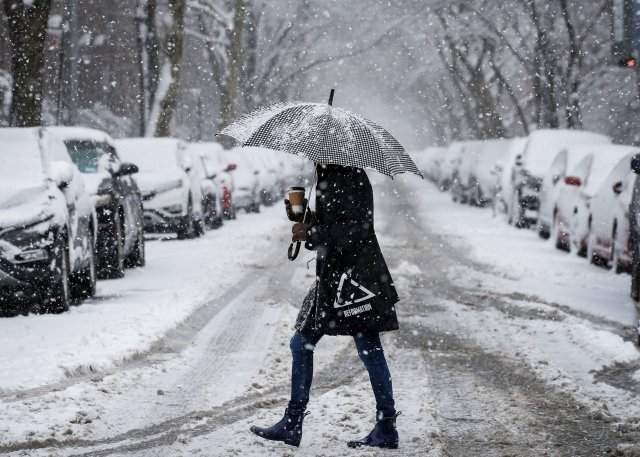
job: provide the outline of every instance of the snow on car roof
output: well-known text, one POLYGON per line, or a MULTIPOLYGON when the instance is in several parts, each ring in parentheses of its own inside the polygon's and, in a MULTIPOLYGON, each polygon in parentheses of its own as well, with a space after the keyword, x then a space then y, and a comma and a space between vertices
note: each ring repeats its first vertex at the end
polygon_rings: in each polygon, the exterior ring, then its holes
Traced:
POLYGON ((617 145, 607 145, 598 147, 594 146, 589 148, 593 151, 593 157, 590 169, 585 183, 582 187, 582 190, 586 195, 593 196, 615 167, 619 164, 621 160, 625 160, 630 159, 630 155, 640 152, 639 149, 631 146, 617 145))
POLYGON ((119 139, 115 141, 117 151, 122 161, 127 162, 131 162, 137 165, 141 171, 155 171, 161 169, 169 169, 177 167, 182 158, 182 154, 186 148, 185 143, 178 139, 172 138, 128 138, 126 139, 119 139))
POLYGON ((525 167, 533 176, 544 176, 547 172, 553 161, 559 152, 569 146, 577 144, 610 144, 611 140, 606 136, 592 132, 575 130, 559 129, 542 129, 530 133, 524 154, 524 158, 526 163, 525 167))
POLYGON ((100 130, 82 127, 65 127, 55 126, 53 127, 47 127, 46 130, 51 132, 63 141, 74 141, 91 140, 100 143, 107 143, 114 146, 114 140, 105 132, 100 130))
POLYGON ((33 185, 42 185, 45 174, 44 164, 40 149, 39 140, 40 142, 39 128, 2 128, 0 131, 0 181, 4 186, 13 187, 23 187, 33 185))

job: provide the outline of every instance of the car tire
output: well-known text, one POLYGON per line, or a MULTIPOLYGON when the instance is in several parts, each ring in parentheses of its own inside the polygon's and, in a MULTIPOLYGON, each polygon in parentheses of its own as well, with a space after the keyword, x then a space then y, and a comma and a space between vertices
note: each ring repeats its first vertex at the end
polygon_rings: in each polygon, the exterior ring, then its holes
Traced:
POLYGON ((124 240, 122 222, 120 215, 120 210, 116 210, 109 227, 103 237, 98 250, 98 278, 103 279, 114 279, 124 277, 125 270, 124 240))
POLYGON ((51 281, 47 284, 46 291, 46 296, 44 310, 46 312, 57 314, 68 311, 71 303, 70 268, 68 247, 66 240, 63 236, 58 236, 54 247, 55 261, 55 267, 60 273, 55 281, 51 281))
POLYGON ((194 237, 196 232, 195 223, 193 212, 193 209, 191 197, 189 197, 187 211, 187 215, 183 219, 177 232, 178 239, 189 239, 194 237))
POLYGON ((546 240, 550 238, 551 232, 550 234, 550 229, 546 228, 542 223, 539 223, 537 227, 538 236, 543 239, 546 240))
POLYGON ((631 275, 631 287, 630 294, 631 298, 635 301, 640 301, 640 259, 638 253, 638 247, 635 240, 633 240, 632 260, 631 275))
POLYGON ((70 280, 71 294, 74 298, 85 299, 89 298, 95 295, 96 291, 97 274, 95 249, 93 235, 92 233, 89 242, 89 263, 87 267, 80 271, 72 274, 70 280))
POLYGON ((512 225, 517 228, 523 228, 523 220, 522 208, 520 202, 519 196, 516 191, 513 196, 513 199, 511 207, 511 212, 509 222, 512 225))
POLYGON ((140 228, 137 236, 134 248, 131 253, 126 256, 125 261, 125 267, 130 268, 143 267, 146 263, 146 256, 144 234, 142 228, 140 228))

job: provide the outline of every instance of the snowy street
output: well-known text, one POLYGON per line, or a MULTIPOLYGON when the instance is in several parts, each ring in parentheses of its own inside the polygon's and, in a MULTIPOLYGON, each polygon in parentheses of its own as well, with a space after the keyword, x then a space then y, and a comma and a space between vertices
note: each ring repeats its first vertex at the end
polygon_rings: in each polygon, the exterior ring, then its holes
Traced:
POLYGON ((314 279, 313 253, 303 252, 294 264, 286 259, 290 228, 281 203, 250 215, 244 215, 197 240, 154 240, 147 243, 148 266, 118 281, 99 281, 97 296, 65 314, 18 317, 0 321, 0 339, 5 350, 0 357, 0 454, 37 456, 176 455, 435 456, 561 456, 640 455, 640 354, 634 344, 635 307, 628 295, 628 277, 595 267, 539 239, 533 231, 513 229, 488 210, 456 205, 430 183, 411 177, 392 180, 370 173, 374 186, 377 234, 401 298, 397 306, 401 329, 382 336, 394 383, 400 439, 399 451, 349 450, 345 441, 366 435, 375 421, 375 407, 367 375, 349 337, 324 337, 316 349, 316 371, 300 450, 257 438, 248 426, 278 421, 289 395, 290 352, 288 345, 299 304, 314 279))

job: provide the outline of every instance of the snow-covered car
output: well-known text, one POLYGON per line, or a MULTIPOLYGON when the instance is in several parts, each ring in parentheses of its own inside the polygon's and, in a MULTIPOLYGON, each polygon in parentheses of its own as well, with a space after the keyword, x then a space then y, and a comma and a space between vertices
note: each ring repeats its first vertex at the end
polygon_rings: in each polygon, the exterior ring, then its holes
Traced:
POLYGON ((432 146, 411 155, 418 168, 423 174, 428 179, 435 183, 439 182, 440 169, 441 163, 445 156, 448 149, 444 147, 432 146))
POLYGON ((284 153, 258 147, 242 147, 242 154, 248 159, 247 165, 252 167, 253 171, 257 178, 260 197, 260 203, 266 206, 270 206, 281 197, 281 188, 278 181, 279 163, 274 154, 282 155, 284 153))
POLYGON ((82 176, 69 157, 64 143, 43 128, 0 128, 0 294, 9 306, 18 305, 22 312, 33 310, 52 312, 62 312, 68 309, 72 298, 86 298, 94 295, 96 286, 95 241, 97 224, 93 200, 86 194, 82 176))
POLYGON ((220 208, 223 219, 230 219, 235 217, 235 211, 233 207, 233 179, 230 173, 231 169, 224 148, 219 143, 213 142, 200 142, 196 143, 192 143, 188 146, 203 159, 205 167, 215 183, 219 202, 217 205, 220 208))
POLYGON ((453 181, 457 174, 457 170, 461 161, 461 154, 467 142, 463 141, 451 143, 447 148, 447 151, 439 167, 438 187, 443 191, 447 191, 451 189, 453 181))
POLYGON ((522 156, 515 159, 522 164, 515 168, 512 173, 511 186, 514 190, 510 207, 511 212, 508 219, 517 227, 526 227, 537 224, 537 219, 539 207, 539 196, 543 179, 557 155, 560 151, 572 145, 587 144, 608 144, 612 141, 606 136, 587 131, 556 129, 541 129, 529 134, 522 156))
POLYGON ((578 163, 588 155, 595 152, 592 148, 581 145, 570 146, 560 151, 556 156, 542 180, 539 196, 539 207, 537 223, 537 231, 540 237, 547 239, 550 237, 555 215, 555 210, 557 206, 557 201, 560 190, 565 184, 564 179, 569 171, 574 170, 578 163))
MULTIPOLYGON (((640 301, 640 176, 640 154, 637 154, 632 157, 630 164, 631 169, 636 176, 634 180, 630 204, 628 208, 629 212, 630 238, 632 259, 631 272, 631 288, 630 295, 636 301, 640 301)), ((638 327, 639 337, 638 341, 640 345, 640 321, 638 327)))
POLYGON ((107 134, 99 130, 71 127, 47 127, 47 130, 63 141, 72 160, 82 174, 88 193, 95 198, 98 223, 98 232, 96 246, 98 278, 117 278, 125 276, 125 268, 145 266, 145 252, 143 222, 143 209, 141 193, 132 175, 138 172, 138 167, 131 163, 121 162, 116 150, 114 140, 107 134))
POLYGON ((587 258, 593 263, 603 266, 612 268, 618 273, 631 270, 632 257, 631 252, 629 217, 629 210, 635 177, 635 173, 630 169, 631 157, 640 152, 639 148, 627 147, 628 155, 622 158, 605 179, 591 200, 591 212, 592 218, 587 247, 587 258))
POLYGON ((468 180, 464 187, 464 191, 467 200, 471 205, 483 207, 488 204, 492 203, 498 191, 497 187, 496 177, 502 170, 503 165, 509 154, 510 148, 510 141, 503 139, 496 139, 484 141, 478 154, 471 161, 469 169, 468 180))
POLYGON ((133 138, 116 140, 116 147, 122 160, 136 164, 140 169, 135 178, 143 196, 144 224, 145 232, 177 233, 179 238, 189 238, 201 235, 204 231, 204 225, 202 207, 202 192, 201 183, 193 169, 193 160, 187 152, 187 145, 180 140, 171 138, 133 138))
POLYGON ((581 256, 587 256, 587 245, 592 223, 592 210, 591 205, 594 195, 617 165, 624 159, 629 156, 629 147, 617 145, 606 145, 594 146, 584 146, 593 152, 582 159, 564 180, 564 184, 560 188, 554 213, 553 233, 556 247, 565 250, 574 250, 581 256))
POLYGON ((460 147, 456 148, 456 158, 453 163, 454 163, 451 186, 450 189, 453 201, 465 204, 469 202, 469 191, 471 176, 471 169, 473 165, 478 159, 482 150, 484 141, 466 141, 460 143, 460 147))
POLYGON ((511 213, 511 206, 515 190, 512 184, 512 175, 522 164, 522 153, 526 144, 526 138, 517 137, 508 140, 507 152, 504 158, 496 163, 495 186, 495 194, 492 202, 494 214, 502 214, 508 218, 511 213))
POLYGON ((189 143, 188 147, 191 154, 196 165, 196 173, 201 176, 203 202, 202 200, 204 222, 207 227, 211 229, 219 228, 223 223, 223 214, 222 199, 224 191, 220 174, 217 163, 208 152, 212 143, 189 143))
POLYGON ((259 173, 251 159, 245 152, 245 148, 235 148, 223 152, 223 156, 226 158, 233 181, 234 185, 233 198, 234 210, 242 209, 248 212, 259 212, 262 199, 260 193, 260 182, 258 178, 259 173))

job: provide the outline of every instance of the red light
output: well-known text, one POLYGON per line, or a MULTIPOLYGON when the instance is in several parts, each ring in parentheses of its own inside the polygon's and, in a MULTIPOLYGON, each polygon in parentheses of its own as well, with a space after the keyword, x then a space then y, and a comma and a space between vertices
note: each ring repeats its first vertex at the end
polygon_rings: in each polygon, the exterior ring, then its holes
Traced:
POLYGON ((629 58, 624 58, 620 60, 620 66, 628 68, 633 68, 637 67, 638 63, 636 59, 632 57, 627 57, 629 58))

